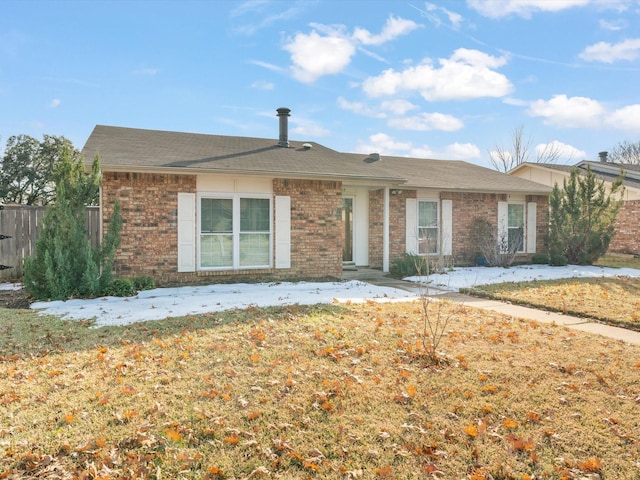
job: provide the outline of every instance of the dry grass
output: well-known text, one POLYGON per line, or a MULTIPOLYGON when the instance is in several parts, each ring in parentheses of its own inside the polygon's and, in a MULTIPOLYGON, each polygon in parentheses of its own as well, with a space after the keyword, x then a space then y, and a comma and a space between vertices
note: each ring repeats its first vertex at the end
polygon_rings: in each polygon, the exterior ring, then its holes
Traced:
POLYGON ((586 317, 640 331, 640 278, 618 277, 616 278, 574 279, 495 284, 476 287, 468 291, 473 294, 569 314, 586 317))
POLYGON ((629 255, 605 255, 596 261, 594 265, 606 267, 621 268, 631 268, 640 269, 640 257, 629 255))
POLYGON ((270 309, 181 318, 104 330, 38 317, 29 312, 0 310, 0 342, 5 353, 0 363, 0 478, 166 479, 315 478, 342 479, 368 478, 543 479, 600 478, 637 479, 640 453, 640 349, 616 341, 451 304, 449 329, 440 346, 451 361, 433 367, 422 348, 420 304, 416 303, 270 309))

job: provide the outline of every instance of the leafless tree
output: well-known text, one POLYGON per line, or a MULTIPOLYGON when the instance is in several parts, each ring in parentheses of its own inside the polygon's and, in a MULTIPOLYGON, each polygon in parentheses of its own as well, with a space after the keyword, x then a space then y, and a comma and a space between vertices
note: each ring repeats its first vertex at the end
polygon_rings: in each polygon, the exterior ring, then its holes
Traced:
MULTIPOLYGON (((524 132, 524 126, 522 125, 513 130, 511 140, 511 144, 507 146, 496 145, 495 150, 490 152, 489 155, 492 166, 497 170, 503 172, 508 172, 514 168, 526 162, 529 162, 531 157, 532 141, 530 137, 525 137, 524 132)), ((535 152, 535 163, 552 163, 558 160, 561 156, 561 152, 559 147, 556 142, 551 142, 535 152)))
POLYGON ((609 160, 616 163, 625 164, 640 164, 640 141, 634 143, 627 141, 622 141, 613 148, 609 153, 609 160))

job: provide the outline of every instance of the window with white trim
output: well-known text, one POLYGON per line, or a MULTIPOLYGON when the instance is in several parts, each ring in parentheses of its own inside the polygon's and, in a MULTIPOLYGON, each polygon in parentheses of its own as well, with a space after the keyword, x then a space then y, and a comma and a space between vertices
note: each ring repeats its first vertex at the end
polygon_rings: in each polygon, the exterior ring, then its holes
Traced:
POLYGON ((439 251, 439 226, 438 201, 418 200, 418 254, 437 254, 439 251))
POLYGON ((509 203, 507 215, 508 219, 508 233, 507 231, 508 239, 508 248, 510 252, 524 252, 524 232, 525 212, 524 203, 509 203))
POLYGON ((199 204, 199 268, 206 269, 269 268, 271 263, 271 197, 262 197, 233 195, 223 197, 201 196, 199 204))

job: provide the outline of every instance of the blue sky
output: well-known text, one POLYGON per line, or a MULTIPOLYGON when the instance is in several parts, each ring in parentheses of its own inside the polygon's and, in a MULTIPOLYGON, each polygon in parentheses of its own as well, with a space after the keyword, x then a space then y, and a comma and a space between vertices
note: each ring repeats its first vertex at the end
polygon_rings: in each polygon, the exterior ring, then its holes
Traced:
POLYGON ((277 107, 291 107, 290 139, 317 142, 339 151, 464 160, 489 167, 489 154, 498 147, 509 148, 515 128, 522 127, 533 152, 551 142, 562 153, 561 164, 592 158, 622 141, 640 141, 640 0, 517 0, 383 1, 347 0, 151 1, 66 1, 4 0, 0 5, 0 149, 10 135, 64 135, 81 149, 95 124, 278 139, 277 107))

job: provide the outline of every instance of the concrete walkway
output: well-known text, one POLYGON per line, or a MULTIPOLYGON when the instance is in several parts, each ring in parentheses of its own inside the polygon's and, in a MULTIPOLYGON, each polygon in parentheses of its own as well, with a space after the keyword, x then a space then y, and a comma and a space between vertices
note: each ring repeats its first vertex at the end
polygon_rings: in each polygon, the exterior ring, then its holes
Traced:
MULTIPOLYGON (((470 307, 488 310, 519 318, 534 320, 543 323, 552 323, 574 329, 611 338, 640 346, 640 332, 603 324, 590 319, 541 310, 488 299, 480 298, 430 287, 430 292, 436 296, 458 302, 470 307)), ((393 278, 388 276, 380 270, 360 267, 356 269, 345 270, 342 276, 343 280, 358 280, 376 285, 400 289, 421 295, 424 290, 414 283, 393 278)))

